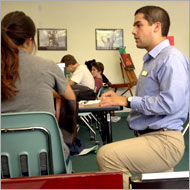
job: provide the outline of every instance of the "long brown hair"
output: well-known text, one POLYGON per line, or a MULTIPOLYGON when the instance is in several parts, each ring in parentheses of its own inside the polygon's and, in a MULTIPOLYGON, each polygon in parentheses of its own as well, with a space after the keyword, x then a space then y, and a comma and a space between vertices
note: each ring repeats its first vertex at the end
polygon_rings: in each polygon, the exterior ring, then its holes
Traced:
POLYGON ((36 31, 36 29, 34 23, 31 19, 31 18, 25 15, 25 13, 19 11, 15 11, 8 14, 2 19, 1 26, 1 80, 1 100, 8 100, 15 96, 17 92, 16 82, 19 77, 19 71, 18 46, 23 45, 26 39, 31 38, 34 42, 34 38, 36 31))

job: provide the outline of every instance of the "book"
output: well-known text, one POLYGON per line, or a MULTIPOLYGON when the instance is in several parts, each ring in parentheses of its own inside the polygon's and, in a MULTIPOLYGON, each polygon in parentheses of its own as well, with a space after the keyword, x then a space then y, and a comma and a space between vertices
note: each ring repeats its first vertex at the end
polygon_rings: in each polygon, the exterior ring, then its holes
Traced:
POLYGON ((100 100, 83 100, 79 102, 79 107, 82 108, 98 107, 99 107, 99 104, 100 100))
POLYGON ((96 145, 90 148, 83 149, 80 153, 75 156, 78 156, 85 155, 91 152, 92 152, 96 153, 98 149, 98 145, 96 145))

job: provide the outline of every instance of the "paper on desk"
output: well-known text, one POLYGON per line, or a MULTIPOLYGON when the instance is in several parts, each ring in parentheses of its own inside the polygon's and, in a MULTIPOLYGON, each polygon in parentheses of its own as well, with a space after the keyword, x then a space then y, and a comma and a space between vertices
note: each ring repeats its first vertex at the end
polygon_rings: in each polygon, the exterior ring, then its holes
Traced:
POLYGON ((94 147, 84 149, 78 154, 76 156, 80 155, 84 155, 89 153, 92 152, 96 152, 98 149, 98 145, 97 145, 93 146, 94 147))
POLYGON ((79 102, 79 105, 88 105, 97 104, 101 101, 99 100, 93 100, 85 101, 87 100, 83 100, 79 102))

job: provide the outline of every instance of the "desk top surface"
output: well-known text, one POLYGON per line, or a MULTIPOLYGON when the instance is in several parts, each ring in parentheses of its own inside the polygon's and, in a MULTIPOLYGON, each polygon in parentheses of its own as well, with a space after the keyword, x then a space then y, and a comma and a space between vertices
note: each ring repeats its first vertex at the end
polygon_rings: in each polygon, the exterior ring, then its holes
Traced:
POLYGON ((109 106, 101 107, 97 104, 92 104, 94 105, 79 105, 79 112, 93 112, 108 111, 116 111, 123 110, 123 107, 121 106, 109 106))

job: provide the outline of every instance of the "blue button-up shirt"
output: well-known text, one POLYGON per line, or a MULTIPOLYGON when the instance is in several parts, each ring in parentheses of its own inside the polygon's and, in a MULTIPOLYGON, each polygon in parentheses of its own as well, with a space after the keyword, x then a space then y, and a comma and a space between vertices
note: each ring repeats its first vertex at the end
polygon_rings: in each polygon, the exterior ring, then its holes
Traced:
POLYGON ((153 49, 144 56, 144 62, 143 67, 138 80, 135 96, 132 97, 131 106, 132 110, 129 114, 127 120, 129 124, 129 127, 135 130, 143 130, 147 128, 154 129, 166 128, 174 130, 183 130, 183 124, 187 118, 188 111, 189 105, 189 64, 187 60, 183 54, 178 50, 170 45, 168 40, 164 40, 153 49))

